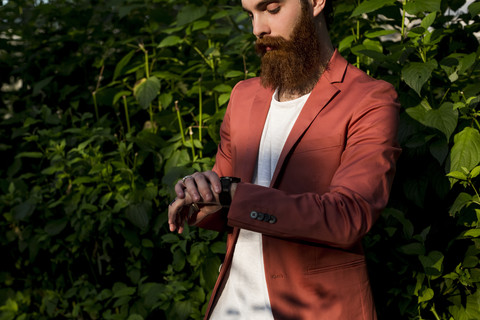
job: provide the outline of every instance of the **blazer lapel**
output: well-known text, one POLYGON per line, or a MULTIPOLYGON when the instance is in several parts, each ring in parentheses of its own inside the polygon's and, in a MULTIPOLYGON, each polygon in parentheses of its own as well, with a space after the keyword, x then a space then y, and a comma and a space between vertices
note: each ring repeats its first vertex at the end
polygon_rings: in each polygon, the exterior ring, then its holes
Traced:
POLYGON ((261 85, 253 101, 253 103, 250 107, 250 120, 248 125, 247 123, 248 131, 244 132, 247 135, 246 140, 246 146, 245 144, 246 151, 239 164, 238 163, 239 171, 239 177, 246 182, 252 182, 253 176, 256 166, 260 141, 264 126, 268 113, 273 93, 273 90, 265 88, 261 85))
POLYGON ((327 104, 340 91, 333 83, 339 82, 343 81, 344 76, 348 62, 335 50, 328 67, 314 88, 295 123, 285 143, 276 166, 271 182, 270 187, 274 186, 287 156, 291 151, 294 146, 314 120, 327 104))

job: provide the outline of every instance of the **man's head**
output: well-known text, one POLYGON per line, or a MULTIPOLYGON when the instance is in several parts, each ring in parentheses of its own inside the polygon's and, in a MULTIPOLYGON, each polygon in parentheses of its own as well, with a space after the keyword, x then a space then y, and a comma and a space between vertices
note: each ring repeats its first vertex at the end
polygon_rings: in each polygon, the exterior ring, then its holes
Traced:
POLYGON ((253 31, 257 38, 256 50, 262 58, 261 77, 263 85, 290 94, 304 94, 310 92, 318 80, 325 66, 324 55, 325 43, 322 38, 329 38, 322 14, 325 2, 321 0, 242 0, 242 4, 252 19, 253 31))

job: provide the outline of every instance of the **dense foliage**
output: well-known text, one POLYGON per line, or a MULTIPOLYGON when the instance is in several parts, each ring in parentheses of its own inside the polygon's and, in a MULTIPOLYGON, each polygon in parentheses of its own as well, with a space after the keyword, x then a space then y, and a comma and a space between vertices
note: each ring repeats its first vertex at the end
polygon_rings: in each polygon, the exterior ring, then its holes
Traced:
MULTIPOLYGON (((0 147, 4 165, 0 167, 0 319, 201 319, 225 249, 223 234, 188 227, 183 236, 167 232, 166 208, 173 196, 172 184, 182 175, 212 167, 221 120, 234 83, 257 74, 259 59, 253 54, 249 20, 236 0, 149 0, 49 1, 15 0, 0 5, 0 147)), ((349 61, 373 76, 391 82, 398 91, 402 105, 399 139, 403 149, 389 206, 365 242, 380 319, 480 319, 480 200, 479 196, 480 130, 479 117, 480 69, 479 62, 480 2, 465 6, 465 0, 366 0, 335 2, 335 19, 331 27, 334 43, 349 61), (452 14, 463 6, 464 12, 452 14)))

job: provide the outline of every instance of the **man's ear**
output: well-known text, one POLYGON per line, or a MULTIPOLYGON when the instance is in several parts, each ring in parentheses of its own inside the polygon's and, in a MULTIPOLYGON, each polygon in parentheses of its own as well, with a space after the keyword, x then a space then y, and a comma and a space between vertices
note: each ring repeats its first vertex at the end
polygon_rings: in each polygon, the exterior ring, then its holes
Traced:
POLYGON ((313 13, 314 17, 318 16, 323 10, 325 6, 325 2, 328 1, 332 1, 330 0, 311 0, 312 2, 313 13))

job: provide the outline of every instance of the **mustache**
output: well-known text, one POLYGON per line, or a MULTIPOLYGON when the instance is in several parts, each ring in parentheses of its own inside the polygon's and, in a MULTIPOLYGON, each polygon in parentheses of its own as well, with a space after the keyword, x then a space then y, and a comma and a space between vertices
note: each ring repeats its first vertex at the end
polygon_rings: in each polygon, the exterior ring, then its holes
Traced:
POLYGON ((287 40, 282 37, 278 36, 269 36, 259 39, 257 39, 255 45, 255 49, 258 54, 262 56, 267 52, 267 48, 269 48, 273 50, 279 50, 284 49, 284 50, 288 48, 291 42, 287 40))

